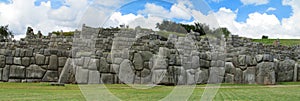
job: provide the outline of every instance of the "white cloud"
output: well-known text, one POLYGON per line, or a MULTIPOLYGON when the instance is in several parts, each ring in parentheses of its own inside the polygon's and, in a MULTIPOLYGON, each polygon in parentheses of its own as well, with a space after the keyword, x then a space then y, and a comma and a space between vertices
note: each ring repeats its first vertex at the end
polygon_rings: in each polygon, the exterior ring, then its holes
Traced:
POLYGON ((241 2, 245 5, 252 5, 250 4, 259 5, 268 4, 269 2, 269 0, 241 0, 241 2))
POLYGON ((277 9, 273 7, 269 7, 266 11, 266 12, 273 11, 277 10, 277 9))
POLYGON ((57 9, 51 9, 51 1, 41 2, 41 6, 35 6, 34 4, 35 0, 12 0, 12 2, 7 4, 5 3, 0 3, 0 20, 1 24, 9 24, 9 29, 15 33, 16 39, 21 38, 19 37, 25 36, 26 28, 29 26, 33 28, 36 33, 39 29, 46 36, 48 32, 61 30, 67 31, 74 30, 80 28, 81 24, 84 23, 91 26, 96 27, 102 26, 103 24, 113 11, 119 7, 123 3, 130 2, 130 0, 125 2, 120 0, 114 0, 109 2, 102 0, 96 0, 94 3, 89 0, 66 0, 65 5, 69 5, 68 7, 64 6, 57 9))
POLYGON ((293 15, 288 18, 284 18, 284 19, 280 21, 275 15, 271 14, 261 13, 255 12, 248 15, 249 18, 247 18, 246 22, 238 22, 236 21, 237 13, 232 11, 232 10, 224 8, 220 8, 218 12, 215 13, 216 17, 218 20, 221 27, 226 27, 234 34, 235 34, 246 37, 255 38, 261 38, 262 35, 266 35, 270 37, 271 38, 300 38, 300 23, 296 23, 300 21, 300 4, 299 6, 300 2, 299 0, 284 0, 282 4, 289 5, 293 8, 293 15))

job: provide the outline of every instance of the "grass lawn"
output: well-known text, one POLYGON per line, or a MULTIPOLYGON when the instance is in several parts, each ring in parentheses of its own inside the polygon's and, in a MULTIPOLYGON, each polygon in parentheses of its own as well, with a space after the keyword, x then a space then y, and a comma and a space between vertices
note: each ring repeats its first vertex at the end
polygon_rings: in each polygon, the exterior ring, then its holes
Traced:
MULTIPOLYGON (((300 39, 279 39, 280 40, 280 44, 284 46, 289 46, 300 45, 300 39)), ((254 42, 258 42, 268 45, 273 45, 273 42, 278 39, 257 39, 253 39, 254 42)))
MULTIPOLYGON (((69 101, 84 101, 85 98, 77 85, 55 86, 51 86, 47 83, 0 83, 0 101, 18 101, 31 100, 29 101, 35 100, 42 101, 46 100, 46 101, 50 100, 69 101)), ((271 86, 255 85, 246 85, 226 84, 222 84, 215 97, 214 96, 214 100, 218 101, 222 101, 226 100, 229 101, 233 100, 238 101, 248 101, 250 100, 255 101, 259 100, 270 101, 300 101, 300 83, 298 82, 296 83, 278 83, 278 85, 271 86)), ((169 94, 174 88, 173 86, 158 86, 148 89, 135 89, 130 87, 126 85, 105 85, 111 93, 116 96, 120 99, 124 101, 149 101, 147 100, 155 101, 159 100, 163 98, 169 94)), ((192 94, 188 99, 192 101, 199 100, 205 89, 205 85, 197 85, 192 94)), ((100 89, 106 89, 104 88, 96 88, 93 90, 100 89)), ((182 91, 183 94, 187 92, 182 91)), ((97 100, 103 100, 102 98, 97 100)))

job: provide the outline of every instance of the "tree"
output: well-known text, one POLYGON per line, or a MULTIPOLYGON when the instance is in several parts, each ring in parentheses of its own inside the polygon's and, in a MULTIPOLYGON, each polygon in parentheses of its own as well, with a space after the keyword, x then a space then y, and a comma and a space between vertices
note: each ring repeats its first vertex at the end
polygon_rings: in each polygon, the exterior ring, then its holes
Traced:
POLYGON ((268 39, 268 36, 264 35, 263 34, 262 39, 268 39))
POLYGON ((0 37, 1 41, 13 38, 13 36, 12 32, 8 29, 8 25, 4 25, 6 26, 0 26, 0 37))

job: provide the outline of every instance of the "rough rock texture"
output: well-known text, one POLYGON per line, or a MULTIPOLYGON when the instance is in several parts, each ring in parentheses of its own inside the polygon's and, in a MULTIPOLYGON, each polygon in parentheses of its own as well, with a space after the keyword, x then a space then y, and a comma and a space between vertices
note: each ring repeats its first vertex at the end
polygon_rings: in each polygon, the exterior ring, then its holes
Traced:
POLYGON ((263 63, 259 63, 257 66, 258 70, 257 78, 255 79, 257 79, 257 83, 259 84, 263 84, 270 85, 277 83, 274 81, 276 80, 275 77, 275 70, 274 63, 272 62, 261 62, 263 63))
POLYGON ((31 79, 41 79, 45 73, 47 71, 43 69, 39 66, 37 65, 31 65, 27 68, 26 69, 26 78, 31 79))
POLYGON ((48 70, 42 79, 42 81, 47 82, 54 82, 58 81, 58 72, 56 71, 52 71, 48 70))
POLYGON ((120 69, 119 78, 121 82, 128 84, 132 84, 134 80, 134 75, 135 77, 134 71, 131 69, 133 68, 130 61, 125 59, 120 65, 120 69))
POLYGON ((294 73, 295 61, 293 60, 287 59, 289 60, 282 61, 279 63, 279 67, 278 65, 276 72, 277 70, 277 80, 278 82, 282 82, 289 81, 289 82, 293 81, 294 73))

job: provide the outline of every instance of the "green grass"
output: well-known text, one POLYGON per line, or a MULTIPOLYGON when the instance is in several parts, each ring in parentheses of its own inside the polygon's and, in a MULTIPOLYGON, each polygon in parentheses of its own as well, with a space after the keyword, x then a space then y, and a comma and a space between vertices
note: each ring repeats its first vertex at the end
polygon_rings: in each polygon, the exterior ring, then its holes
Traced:
MULTIPOLYGON (((300 45, 300 39, 280 39, 280 44, 284 46, 289 46, 300 45)), ((257 42, 262 43, 266 45, 273 45, 273 42, 278 39, 253 39, 254 42, 257 42)))
POLYGON ((161 31, 157 31, 157 34, 162 36, 166 38, 168 38, 170 34, 173 34, 178 36, 179 37, 185 37, 186 35, 186 34, 174 32, 161 31))
MULTIPOLYGON (((231 84, 222 84, 215 97, 214 98, 215 101, 225 101, 223 100, 230 101, 234 100, 237 101, 251 101, 249 100, 255 101, 259 100, 260 101, 300 101, 300 82, 281 82, 275 86, 253 85, 231 84)), ((55 100, 62 101, 62 100, 67 101, 84 101, 85 99, 78 86, 78 85, 55 86, 51 86, 47 83, 0 83, 0 101, 22 101, 26 100, 30 101, 34 100, 43 101, 55 100)), ((161 99, 168 95, 174 88, 174 86, 158 86, 148 89, 135 89, 130 87, 126 85, 105 85, 111 93, 116 96, 120 99, 124 101, 142 101, 140 100, 146 101, 150 100, 151 101, 156 101, 161 99)), ((189 98, 190 101, 199 100, 204 92, 206 85, 197 85, 192 94, 189 98)), ((96 84, 92 90, 101 89, 105 88, 96 88, 97 86, 96 84)), ((186 93, 183 90, 182 93, 186 93)), ((103 100, 102 98, 97 100, 103 100)), ((178 93, 181 94, 181 92, 178 93)))

